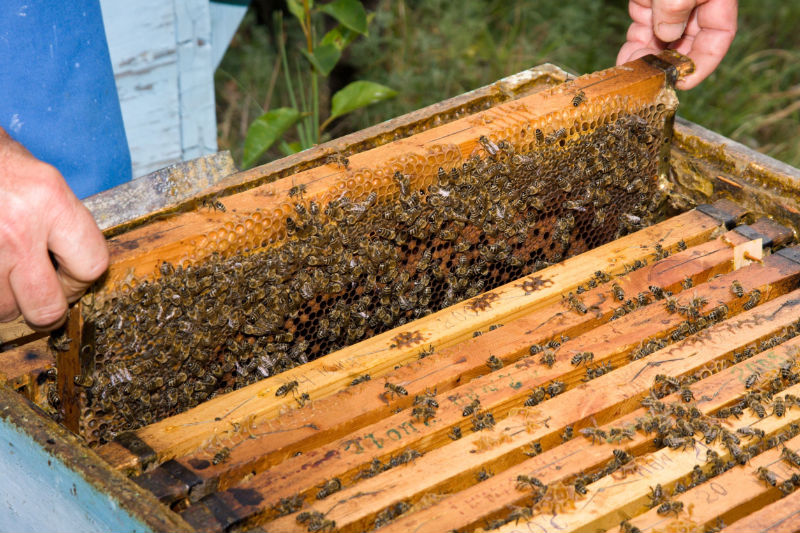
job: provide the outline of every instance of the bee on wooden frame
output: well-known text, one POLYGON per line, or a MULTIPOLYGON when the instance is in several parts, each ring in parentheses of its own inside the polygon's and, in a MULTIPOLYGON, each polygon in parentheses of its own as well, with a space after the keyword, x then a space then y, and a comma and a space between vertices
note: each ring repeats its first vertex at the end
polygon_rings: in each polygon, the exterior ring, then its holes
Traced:
POLYGON ((299 385, 298 381, 292 380, 282 385, 277 389, 275 394, 278 398, 286 395, 290 392, 295 391, 299 385))
POLYGON ((476 398, 468 405, 464 408, 462 412, 462 416, 465 417, 472 415, 475 411, 479 409, 480 405, 480 400, 476 398))
POLYGON ((338 152, 328 156, 325 161, 325 164, 333 164, 345 169, 349 169, 349 159, 343 154, 338 152))
POLYGON ((306 191, 306 185, 304 184, 299 184, 301 185, 296 185, 290 188, 289 192, 289 196, 293 198, 298 196, 302 198, 306 191))
POLYGON ((231 452, 230 448, 224 447, 217 452, 214 456, 212 460, 212 464, 217 465, 224 462, 228 460, 231 452))
POLYGON ((731 290, 734 295, 739 298, 743 297, 744 293, 744 291, 743 287, 739 281, 734 279, 731 285, 731 290))
POLYGON ((399 395, 402 396, 407 396, 408 394, 407 390, 404 387, 387 382, 384 387, 390 392, 391 396, 399 395))
POLYGON ((492 371, 496 371, 503 368, 503 363, 500 359, 493 355, 488 358, 486 363, 488 368, 492 371))
POLYGON ((572 103, 573 107, 577 107, 582 103, 586 101, 586 96, 583 90, 579 90, 575 95, 572 100, 572 103))
POLYGON ((330 495, 341 490, 342 484, 339 478, 334 478, 325 482, 320 486, 318 491, 316 495, 316 499, 320 500, 325 498, 330 495))

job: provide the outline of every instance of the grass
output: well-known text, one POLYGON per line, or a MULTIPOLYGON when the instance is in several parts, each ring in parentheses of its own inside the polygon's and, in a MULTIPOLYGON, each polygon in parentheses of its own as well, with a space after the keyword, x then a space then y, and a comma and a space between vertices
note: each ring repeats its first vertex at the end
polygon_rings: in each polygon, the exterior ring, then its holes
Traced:
MULTIPOLYGON (((376 13, 368 37, 355 42, 326 89, 329 94, 353 79, 367 79, 385 84, 401 92, 398 98, 355 113, 336 123, 331 133, 336 137, 481 86, 543 62, 551 62, 580 74, 612 66, 629 24, 625 1, 572 0, 568 2, 479 0, 445 1, 376 0, 368 7, 376 13)), ((719 69, 696 89, 679 93, 681 116, 800 168, 800 33, 794 28, 800 17, 800 3, 768 0, 758 3, 749 2, 740 4, 739 31, 732 47, 719 69)), ((268 24, 259 24, 254 12, 260 10, 263 18, 266 9, 255 2, 216 75, 220 149, 230 149, 239 162, 247 124, 266 109, 288 104, 268 24)), ((280 156, 273 151, 266 159, 280 156)))

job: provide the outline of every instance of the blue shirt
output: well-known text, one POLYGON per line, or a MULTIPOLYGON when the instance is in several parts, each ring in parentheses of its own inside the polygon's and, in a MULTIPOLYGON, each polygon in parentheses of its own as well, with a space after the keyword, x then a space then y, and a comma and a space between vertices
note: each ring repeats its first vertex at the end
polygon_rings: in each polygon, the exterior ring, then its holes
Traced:
POLYGON ((78 197, 83 198, 131 179, 131 160, 126 138, 98 0, 71 0, 60 2, 49 0, 0 0, 0 125, 38 158, 55 166, 63 175, 78 197))

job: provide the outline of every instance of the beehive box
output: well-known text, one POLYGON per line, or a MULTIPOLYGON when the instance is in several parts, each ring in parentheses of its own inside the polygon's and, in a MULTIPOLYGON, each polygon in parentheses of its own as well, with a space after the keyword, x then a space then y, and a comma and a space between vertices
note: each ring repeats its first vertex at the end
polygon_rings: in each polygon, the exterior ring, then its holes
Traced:
MULTIPOLYGON (((589 500, 603 503, 570 527, 611 527, 620 513, 639 514, 640 499, 617 503, 597 496, 619 489, 596 486, 620 476, 615 470, 593 478, 613 447, 638 458, 623 471, 652 484, 647 464, 680 459, 681 454, 650 449, 639 435, 592 448, 580 436, 580 429, 635 420, 637 403, 658 369, 676 378, 701 372, 703 366, 651 361, 683 345, 724 337, 703 363, 711 365, 766 335, 791 342, 791 306, 780 295, 796 287, 794 255, 788 250, 761 260, 761 254, 788 244, 793 231, 754 217, 762 212, 793 225, 794 195, 770 205, 766 181, 790 188, 793 169, 766 166, 742 150, 711 149, 707 134, 679 125, 677 145, 667 157, 676 100, 669 84, 689 67, 680 57, 665 55, 568 81, 517 99, 515 92, 565 77, 553 70, 524 84, 520 77, 410 117, 405 117, 290 161, 238 175, 188 204, 176 206, 111 231, 113 264, 107 278, 73 313, 66 336, 51 339, 58 352, 57 386, 34 358, 31 371, 17 367, 15 383, 39 400, 49 397, 49 409, 115 468, 129 474, 198 529, 244 529, 275 520, 274 530, 336 528, 344 530, 419 526, 424 530, 485 527, 533 519, 529 493, 508 490, 541 447, 543 461, 579 452, 578 471, 542 478, 558 500, 582 501, 575 475, 599 491, 589 500), (773 299, 779 303, 767 326, 738 340, 727 339, 716 327, 731 328, 741 311, 773 299), (656 289, 677 292, 692 283, 700 293, 673 305, 693 308, 694 322, 666 310, 656 289), (716 203, 638 230, 722 191, 740 204, 716 203), (639 389, 612 395, 641 366, 639 389), (582 378, 604 393, 604 402, 587 402, 582 378), (749 213, 753 223, 716 237, 749 213), (734 278, 748 295, 743 301, 730 291, 734 278), (763 261, 738 274, 727 273, 752 259, 763 261), (652 322, 648 330, 636 329, 644 317, 652 322), (720 273, 725 280, 700 284, 720 273), (477 510, 474 502, 496 501, 477 510)), ((669 491, 684 475, 676 468, 662 483, 669 491)), ((539 514, 567 515, 565 506, 534 509, 539 514)), ((788 417, 764 431, 787 434, 788 417)), ((13 354, 42 353, 41 340, 13 354)), ((159 526, 178 517, 164 509, 159 526)), ((725 403, 704 405, 703 417, 725 403)), ((727 403, 743 394, 732 389, 727 403)), ((733 516, 722 508, 714 518, 733 516)))

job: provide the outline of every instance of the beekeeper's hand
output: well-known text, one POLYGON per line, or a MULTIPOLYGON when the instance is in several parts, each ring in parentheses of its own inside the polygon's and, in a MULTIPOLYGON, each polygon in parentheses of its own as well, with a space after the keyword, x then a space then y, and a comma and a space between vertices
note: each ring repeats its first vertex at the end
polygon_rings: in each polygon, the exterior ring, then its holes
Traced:
POLYGON ((673 49, 691 58, 695 62, 696 72, 677 82, 678 89, 690 89, 696 86, 713 72, 729 49, 737 29, 738 0, 629 0, 629 12, 633 22, 627 31, 627 42, 622 46, 617 58, 618 65, 649 54, 655 54, 667 48, 673 49))

